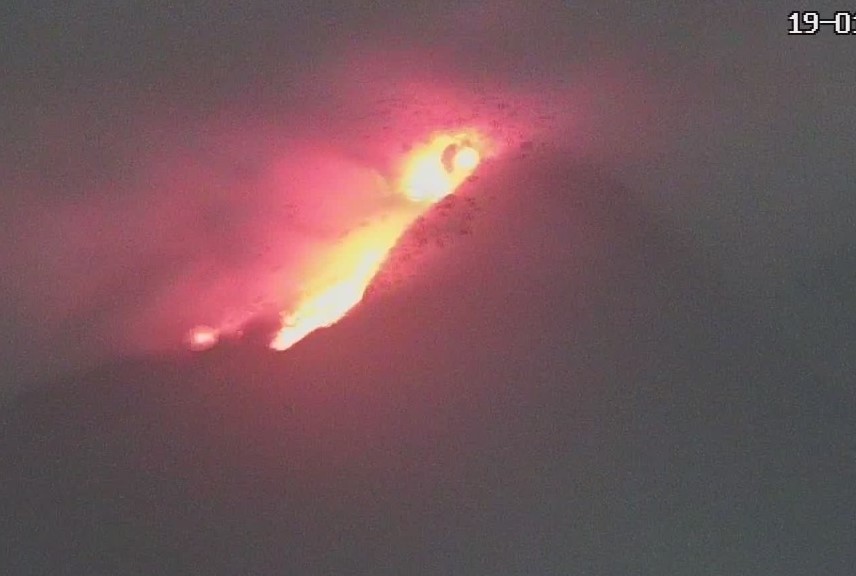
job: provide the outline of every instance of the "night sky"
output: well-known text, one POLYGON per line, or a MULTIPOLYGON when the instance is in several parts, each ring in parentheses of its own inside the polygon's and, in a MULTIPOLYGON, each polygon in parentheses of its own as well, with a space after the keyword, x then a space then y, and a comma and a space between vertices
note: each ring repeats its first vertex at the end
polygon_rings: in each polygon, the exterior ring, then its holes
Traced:
POLYGON ((743 8, 727 2, 498 2, 6 2, 0 9, 0 335, 0 575, 204 574, 847 575, 856 572, 856 154, 856 35, 787 35, 790 10, 813 9, 828 17, 842 5, 823 3, 743 8), (198 354, 183 349, 183 333, 197 322, 252 315, 288 298, 318 250, 385 209, 375 192, 410 145, 436 130, 454 130, 463 124, 478 125, 497 145, 472 178, 407 232, 360 304, 340 322, 277 354, 265 349, 270 318, 259 312, 241 339, 198 354))

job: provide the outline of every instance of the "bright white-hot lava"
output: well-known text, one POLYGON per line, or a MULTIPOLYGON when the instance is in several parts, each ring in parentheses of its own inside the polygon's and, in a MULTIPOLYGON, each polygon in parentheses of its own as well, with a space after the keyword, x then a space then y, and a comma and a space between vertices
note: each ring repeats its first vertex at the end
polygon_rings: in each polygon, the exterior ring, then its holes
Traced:
MULTIPOLYGON (((455 191, 476 169, 481 159, 481 143, 474 135, 462 134, 454 135, 442 134, 415 148, 404 158, 394 190, 408 201, 395 203, 377 218, 343 236, 334 245, 316 255, 310 268, 302 273, 305 279, 301 284, 300 295, 295 305, 280 313, 281 326, 270 343, 270 348, 281 351, 289 348, 317 329, 330 326, 339 320, 361 301, 367 288, 382 266, 388 254, 410 225, 433 205, 455 191)), ((218 332, 205 326, 191 330, 190 343, 192 349, 203 350, 217 344, 218 332)))
POLYGON ((209 326, 195 326, 187 335, 187 343, 191 350, 198 351, 206 350, 214 346, 218 343, 220 334, 218 330, 209 326))
POLYGON ((472 172, 477 166, 480 160, 480 153, 462 136, 443 135, 434 138, 425 146, 414 151, 406 160, 400 185, 400 191, 410 199, 419 202, 435 203, 453 192, 472 172))

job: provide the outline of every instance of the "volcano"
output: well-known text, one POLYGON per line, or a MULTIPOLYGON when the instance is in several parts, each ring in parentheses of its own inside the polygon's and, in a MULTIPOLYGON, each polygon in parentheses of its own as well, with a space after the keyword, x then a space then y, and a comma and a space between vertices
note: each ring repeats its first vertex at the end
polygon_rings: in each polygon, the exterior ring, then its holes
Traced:
POLYGON ((801 560, 798 543, 845 530, 848 520, 820 495, 794 509, 788 494, 808 493, 819 477, 811 471, 820 456, 793 450, 797 431, 814 431, 805 438, 837 438, 843 421, 829 414, 822 425, 810 404, 794 419, 788 402, 758 400, 785 397, 800 386, 794 362, 769 338, 773 331, 730 294, 700 247, 646 211, 624 186, 556 149, 491 165, 453 200, 440 202, 405 233, 359 306, 332 327, 314 332, 280 355, 249 338, 199 354, 129 358, 29 391, 2 412, 0 435, 4 542, 0 564, 3 574, 321 574, 680 573, 702 564, 722 571, 801 560), (775 461, 789 488, 767 486, 764 468, 775 461), (756 536, 774 525, 788 548, 764 544, 756 536), (806 536, 799 523, 823 515, 814 534, 806 536))

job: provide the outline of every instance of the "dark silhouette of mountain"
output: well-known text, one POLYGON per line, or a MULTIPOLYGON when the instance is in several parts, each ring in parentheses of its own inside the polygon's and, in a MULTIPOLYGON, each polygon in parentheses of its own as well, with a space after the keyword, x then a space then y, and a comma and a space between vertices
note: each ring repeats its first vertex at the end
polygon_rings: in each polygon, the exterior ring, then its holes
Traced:
POLYGON ((196 355, 127 359, 24 394, 2 414, 3 574, 684 574, 843 574, 853 562, 852 455, 838 452, 848 443, 846 415, 806 377, 787 340, 724 287, 706 255, 689 238, 657 220, 625 189, 591 166, 577 165, 560 153, 543 153, 485 166, 480 177, 410 230, 366 300, 336 326, 315 333, 286 353, 274 354, 255 344, 239 343, 196 355))
POLYGON ((782 318, 783 331, 800 357, 806 370, 819 387, 841 399, 841 406, 852 412, 856 407, 856 372, 853 359, 856 355, 856 260, 856 249, 847 244, 814 261, 796 276, 783 283, 781 289, 774 300, 782 318))

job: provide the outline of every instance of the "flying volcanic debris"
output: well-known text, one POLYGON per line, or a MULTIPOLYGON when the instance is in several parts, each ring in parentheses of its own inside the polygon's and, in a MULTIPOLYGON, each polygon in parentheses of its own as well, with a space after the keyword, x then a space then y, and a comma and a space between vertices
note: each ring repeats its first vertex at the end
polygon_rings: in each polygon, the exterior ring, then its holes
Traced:
MULTIPOLYGON (((452 193, 470 176, 480 163, 485 145, 485 140, 476 133, 438 134, 422 145, 414 148, 402 162, 393 192, 404 201, 393 203, 379 218, 342 236, 334 245, 314 258, 311 269, 304 273, 296 304, 280 312, 280 327, 269 344, 270 349, 281 351, 286 350, 316 330, 336 323, 361 301, 367 288, 382 266, 389 253, 410 225, 435 204, 452 193)), ((219 341, 220 331, 201 325, 190 331, 188 339, 191 350, 200 351, 213 347, 219 341)))

